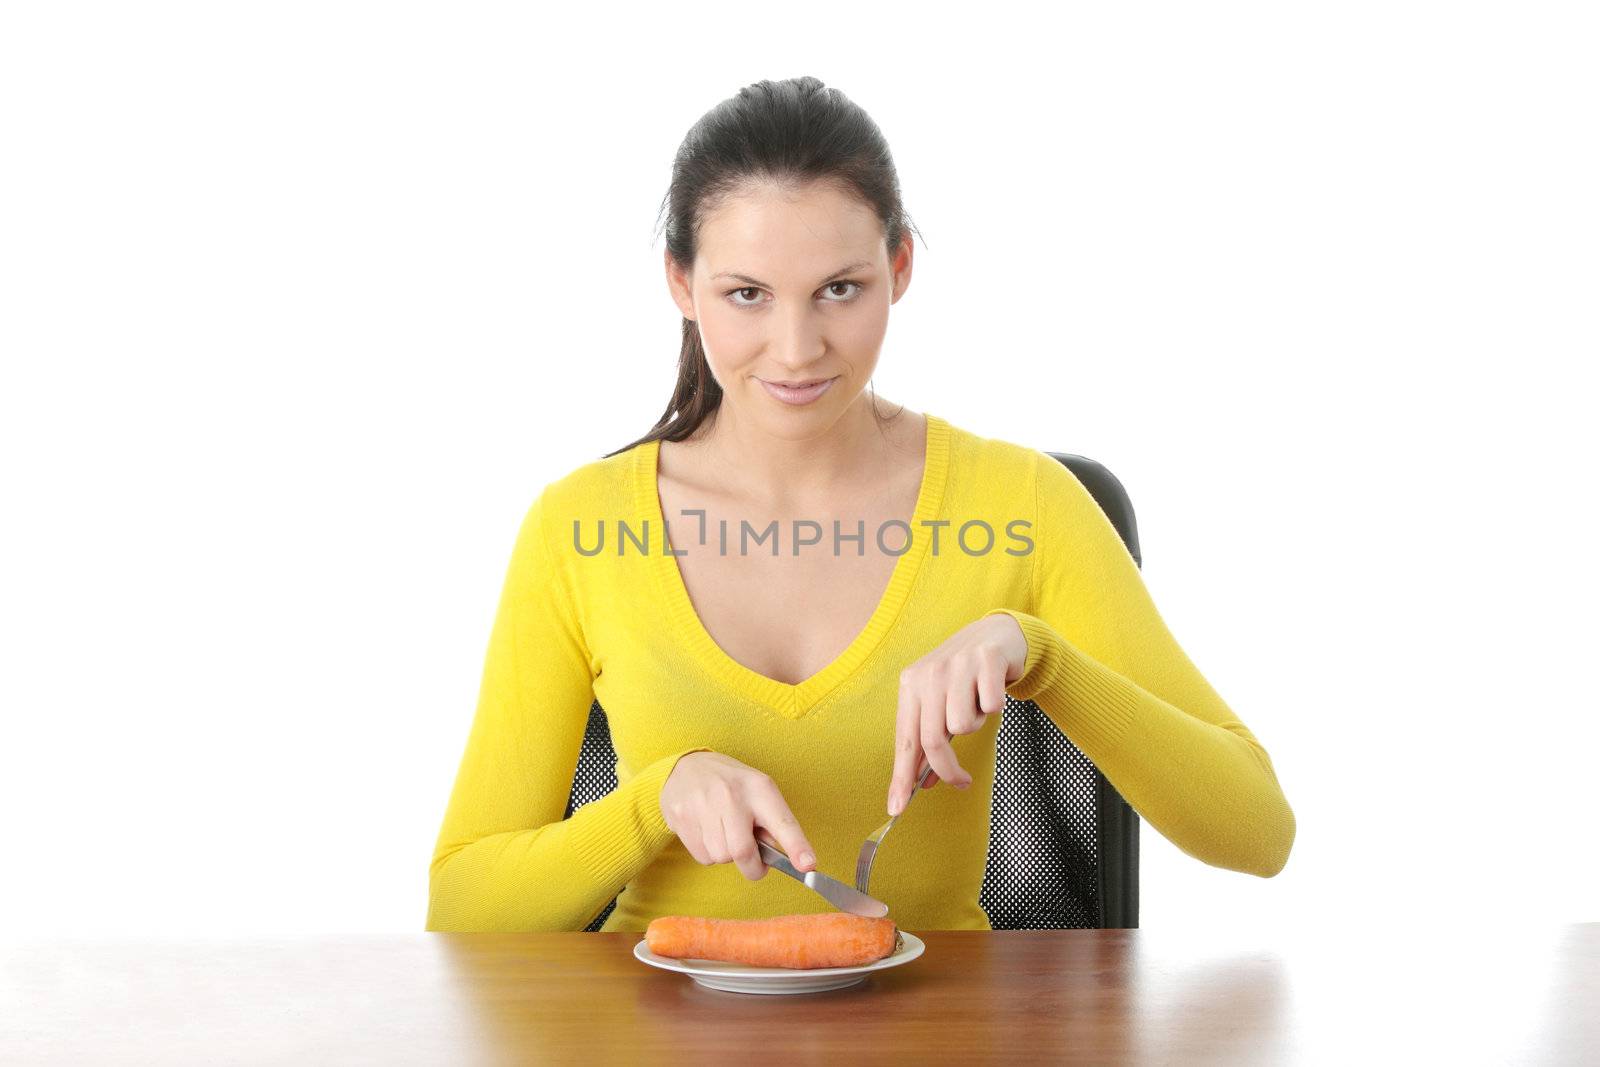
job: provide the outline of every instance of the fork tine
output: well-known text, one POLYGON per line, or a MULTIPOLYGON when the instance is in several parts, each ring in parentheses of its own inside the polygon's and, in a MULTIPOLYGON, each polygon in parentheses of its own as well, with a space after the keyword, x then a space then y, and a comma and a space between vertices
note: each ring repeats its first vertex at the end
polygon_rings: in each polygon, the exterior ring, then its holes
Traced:
POLYGON ((898 818, 903 814, 918 790, 924 786, 933 773, 933 767, 929 764, 913 787, 900 814, 894 815, 881 827, 868 837, 858 855, 856 874, 856 889, 866 895, 871 870, 878 845, 898 818))
POLYGON ((877 847, 877 840, 869 837, 858 856, 856 875, 856 884, 859 891, 866 893, 861 887, 867 886, 877 847))
POLYGON ((886 824, 870 835, 864 843, 858 855, 856 870, 856 886, 859 891, 865 893, 864 887, 868 882, 877 847, 890 824, 886 824))

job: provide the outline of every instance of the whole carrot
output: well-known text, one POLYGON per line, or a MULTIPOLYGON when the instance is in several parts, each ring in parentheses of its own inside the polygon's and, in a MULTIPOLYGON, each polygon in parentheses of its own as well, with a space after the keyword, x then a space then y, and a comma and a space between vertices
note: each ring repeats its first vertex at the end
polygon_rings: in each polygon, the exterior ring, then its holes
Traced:
POLYGON ((891 917, 871 918, 840 912, 793 914, 758 920, 737 920, 675 915, 659 917, 649 923, 645 935, 648 949, 659 956, 734 962, 755 966, 803 969, 862 965, 888 956, 895 946, 896 926, 891 917))

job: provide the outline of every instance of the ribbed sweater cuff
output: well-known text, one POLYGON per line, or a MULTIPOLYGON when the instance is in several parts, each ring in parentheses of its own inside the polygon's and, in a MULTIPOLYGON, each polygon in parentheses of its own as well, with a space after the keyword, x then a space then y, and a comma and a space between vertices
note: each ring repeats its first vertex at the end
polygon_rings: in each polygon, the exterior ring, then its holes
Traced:
POLYGON ((660 792, 679 759, 688 754, 712 749, 699 747, 679 751, 649 764, 615 791, 614 818, 607 818, 610 825, 600 826, 573 843, 573 850, 582 864, 601 885, 621 886, 634 878, 675 837, 660 809, 660 792))
POLYGON ((1032 700, 1049 713, 1072 741, 1090 757, 1115 751, 1135 716, 1144 691, 1133 682, 1092 659, 1065 640, 1054 628, 1038 617, 1012 609, 996 609, 984 615, 1007 614, 1015 619, 1027 640, 1028 649, 1023 672, 1005 688, 1017 700, 1032 700))

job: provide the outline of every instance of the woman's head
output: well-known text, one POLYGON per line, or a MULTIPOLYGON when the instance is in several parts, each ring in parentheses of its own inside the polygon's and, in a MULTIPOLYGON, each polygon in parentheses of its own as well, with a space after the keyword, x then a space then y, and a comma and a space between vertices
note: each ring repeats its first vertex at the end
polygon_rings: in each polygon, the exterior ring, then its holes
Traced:
POLYGON ((667 282, 684 318, 676 387, 666 410, 652 431, 618 452, 652 439, 683 440, 726 405, 744 419, 779 436, 810 437, 859 403, 871 380, 887 325, 888 308, 904 291, 911 277, 913 227, 901 204, 898 179, 887 144, 875 123, 859 106, 813 77, 757 82, 715 107, 694 125, 676 154, 669 190, 663 202, 667 282), (820 398, 792 406, 773 396, 762 382, 796 382, 833 378, 820 398))

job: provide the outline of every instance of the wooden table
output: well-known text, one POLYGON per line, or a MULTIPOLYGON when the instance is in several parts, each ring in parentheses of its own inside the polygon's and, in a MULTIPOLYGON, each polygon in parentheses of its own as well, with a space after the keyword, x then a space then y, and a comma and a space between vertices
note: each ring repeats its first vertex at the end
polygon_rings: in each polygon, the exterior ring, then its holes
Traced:
POLYGON ((14 942, 0 946, 0 1063, 360 1063, 665 1062, 816 1063, 839 1067, 869 1062, 1402 1063, 1600 1063, 1600 924, 1527 928, 1308 925, 1304 930, 1252 935, 1226 931, 926 931, 926 955, 845 990, 791 997, 708 991, 681 974, 646 967, 630 955, 637 936, 624 934, 414 935, 263 940, 81 940, 14 942))

